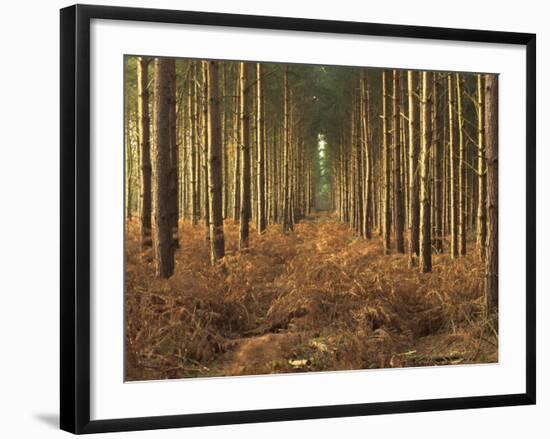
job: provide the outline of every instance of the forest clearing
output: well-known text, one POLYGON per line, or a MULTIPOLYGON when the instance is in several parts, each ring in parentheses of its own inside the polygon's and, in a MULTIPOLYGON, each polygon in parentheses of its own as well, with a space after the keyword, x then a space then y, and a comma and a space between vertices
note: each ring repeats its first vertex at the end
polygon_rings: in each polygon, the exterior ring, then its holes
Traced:
POLYGON ((162 58, 127 56, 125 63, 125 269, 125 380, 141 380, 484 363, 498 361, 498 76, 487 74, 162 58))

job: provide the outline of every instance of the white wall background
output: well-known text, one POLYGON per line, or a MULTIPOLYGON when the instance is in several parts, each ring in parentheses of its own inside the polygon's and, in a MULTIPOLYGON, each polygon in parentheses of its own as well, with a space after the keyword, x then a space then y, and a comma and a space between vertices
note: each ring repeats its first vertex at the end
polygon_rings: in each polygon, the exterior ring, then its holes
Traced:
MULTIPOLYGON (((58 0, 44 1, 28 0, 19 2, 5 2, 0 13, 0 334, 0 436, 12 438, 25 437, 60 437, 66 434, 57 430, 58 414, 58 375, 59 195, 59 120, 58 116, 59 90, 59 28, 58 9, 71 3, 58 0)), ((549 207, 545 201, 550 190, 550 177, 542 174, 549 165, 549 153, 543 150, 548 112, 543 111, 543 102, 550 102, 550 93, 542 78, 548 77, 549 15, 544 2, 532 0, 517 2, 466 0, 446 4, 440 0, 395 0, 391 2, 360 2, 356 0, 318 1, 275 0, 260 2, 256 0, 171 0, 144 1, 104 0, 97 3, 104 4, 347 20, 515 31, 537 33, 538 39, 538 214, 538 384, 538 406, 292 422, 118 434, 105 437, 176 438, 184 434, 190 438, 238 437, 242 438, 299 437, 405 437, 410 438, 547 437, 550 427, 547 417, 550 412, 550 381, 545 378, 544 369, 548 367, 548 338, 550 327, 543 317, 550 309, 543 295, 550 281, 547 267, 550 259, 542 250, 550 247, 550 235, 540 226, 549 220, 549 207)))

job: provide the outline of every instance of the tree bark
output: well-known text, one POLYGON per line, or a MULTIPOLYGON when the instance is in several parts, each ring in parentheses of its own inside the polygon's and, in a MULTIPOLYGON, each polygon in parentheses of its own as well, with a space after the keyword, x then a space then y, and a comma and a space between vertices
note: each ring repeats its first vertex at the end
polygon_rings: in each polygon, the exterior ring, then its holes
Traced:
POLYGON ((454 139, 454 101, 453 97, 454 93, 453 78, 452 74, 448 74, 447 78, 448 86, 448 113, 449 153, 449 184, 450 204, 449 208, 450 220, 451 250, 451 257, 455 259, 458 255, 458 233, 457 221, 456 178, 455 155, 456 153, 454 139))
POLYGON ((462 256, 466 255, 466 194, 465 185, 466 181, 465 170, 465 163, 466 159, 465 155, 464 138, 464 129, 463 124, 464 124, 462 104, 461 79, 460 74, 456 72, 456 85, 457 107, 458 129, 459 154, 458 167, 458 218, 459 240, 459 254, 462 256))
POLYGON ((210 238, 210 249, 211 263, 214 264, 224 256, 224 239, 222 201, 222 148, 220 114, 220 104, 218 92, 218 63, 214 61, 208 61, 208 120, 209 170, 209 211, 210 222, 209 226, 210 238))
POLYGON ((257 99, 257 121, 256 125, 257 135, 257 192, 257 219, 258 217, 257 230, 260 235, 265 231, 266 225, 265 178, 265 170, 264 155, 265 143, 264 122, 263 115, 264 111, 263 74, 263 68, 261 63, 256 63, 256 83, 257 91, 256 95, 257 99))
POLYGON ((290 159, 290 108, 290 96, 288 74, 288 65, 285 65, 284 70, 284 81, 283 85, 284 91, 284 128, 283 151, 283 227, 282 227, 284 234, 293 229, 291 218, 290 189, 289 163, 290 159))
POLYGON ((431 212, 430 199, 430 171, 431 117, 430 113, 431 109, 431 103, 429 95, 431 88, 432 73, 422 72, 421 117, 421 138, 420 161, 420 259, 419 263, 421 272, 425 273, 432 271, 431 248, 431 231, 430 216, 431 212))
POLYGON ((179 158, 179 147, 177 139, 177 129, 176 96, 176 68, 174 59, 168 59, 168 64, 170 79, 170 98, 169 119, 170 141, 170 180, 169 184, 170 208, 170 219, 172 231, 173 244, 177 247, 179 244, 178 229, 179 207, 178 192, 179 158))
POLYGON ((477 124, 478 136, 477 159, 478 196, 477 215, 477 236, 476 241, 479 258, 483 261, 485 260, 486 228, 487 226, 486 219, 486 182, 485 167, 484 124, 484 96, 483 75, 479 74, 477 75, 477 124))
POLYGON ((240 76, 238 73, 236 85, 235 108, 234 131, 234 168, 233 191, 233 221, 236 222, 240 219, 240 201, 241 191, 240 187, 241 179, 240 172, 241 174, 241 117, 241 105, 240 76))
POLYGON ((140 156, 141 160, 141 178, 140 193, 141 201, 140 224, 140 240, 142 246, 151 245, 151 177, 152 171, 151 164, 150 129, 149 104, 148 75, 148 70, 149 60, 144 57, 139 57, 137 64, 137 79, 139 134, 139 141, 141 152, 140 156))
POLYGON ((372 193, 371 189, 372 183, 372 158, 370 140, 370 115, 369 111, 370 101, 370 93, 367 72, 362 72, 362 100, 361 105, 362 113, 363 133, 364 145, 363 143, 364 153, 364 194, 363 217, 363 234, 365 238, 370 239, 372 235, 371 233, 372 225, 372 207, 372 193))
POLYGON ((196 226, 198 222, 199 212, 198 173, 198 121, 198 117, 197 70, 197 65, 195 61, 192 61, 192 82, 190 86, 190 94, 189 101, 191 117, 191 138, 190 153, 191 157, 190 164, 191 207, 192 225, 196 226))
POLYGON ((172 238, 171 210, 169 189, 170 183, 170 105, 171 93, 170 62, 166 59, 155 58, 154 65, 154 107, 153 111, 154 121, 154 136, 152 190, 153 198, 152 202, 153 214, 153 222, 152 233, 156 276, 163 278, 169 278, 174 272, 174 248, 172 238))
POLYGON ((487 229, 486 252, 485 294, 488 314, 494 312, 498 307, 498 77, 488 73, 485 77, 485 99, 486 104, 485 111, 486 139, 487 173, 487 229))
POLYGON ((433 196, 434 204, 433 208, 434 218, 434 223, 433 228, 434 232, 433 243, 435 251, 440 254, 443 250, 443 216, 442 211, 443 207, 443 189, 442 184, 443 180, 442 171, 442 163, 443 159, 442 154, 443 149, 439 113, 439 81, 434 79, 433 83, 432 102, 432 149, 434 168, 433 185, 434 191, 433 196))
POLYGON ((241 138, 241 178, 240 209, 239 248, 242 249, 248 247, 249 239, 250 201, 250 151, 249 128, 249 119, 250 115, 249 100, 248 67, 248 63, 240 62, 240 94, 241 138))
POLYGON ((208 70, 208 61, 202 61, 202 112, 202 163, 203 173, 204 213, 205 238, 208 242, 210 238, 210 196, 208 188, 209 182, 209 168, 208 164, 209 160, 209 152, 208 117, 208 101, 209 93, 208 70))
POLYGON ((409 238, 409 266, 414 267, 415 255, 419 256, 419 215, 418 182, 417 168, 418 164, 418 140, 415 131, 415 126, 417 118, 417 106, 415 100, 415 83, 414 78, 415 72, 409 70, 407 73, 408 83, 408 114, 409 144, 409 238))
POLYGON ((383 214, 383 222, 382 226, 383 232, 384 254, 389 254, 391 242, 390 236, 391 232, 391 209, 390 204, 391 200, 390 169, 390 165, 391 159, 389 146, 390 144, 390 133, 388 127, 388 123, 389 115, 387 102, 388 98, 388 74, 386 70, 382 70, 382 118, 383 164, 383 181, 384 185, 383 214))
POLYGON ((393 158, 393 176, 394 198, 394 230, 396 245, 396 251, 399 253, 404 253, 404 239, 403 235, 404 227, 404 211, 401 172, 401 155, 400 122, 399 83, 399 71, 393 70, 392 116, 393 158))

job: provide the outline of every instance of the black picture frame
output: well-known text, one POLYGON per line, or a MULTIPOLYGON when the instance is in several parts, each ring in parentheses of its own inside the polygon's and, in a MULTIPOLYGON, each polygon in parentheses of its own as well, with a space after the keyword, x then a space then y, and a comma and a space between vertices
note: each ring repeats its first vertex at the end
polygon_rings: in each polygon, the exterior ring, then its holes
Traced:
POLYGON ((61 146, 61 231, 61 279, 60 424, 62 429, 76 434, 152 429, 340 417, 536 404, 536 323, 535 319, 536 285, 536 34, 472 30, 275 17, 102 6, 76 5, 61 9, 60 72, 61 106, 60 118, 61 146), (90 161, 90 23, 92 19, 120 20, 298 31, 457 41, 512 44, 526 46, 526 189, 526 359, 526 393, 420 400, 212 413, 188 414, 120 419, 90 420, 90 161))

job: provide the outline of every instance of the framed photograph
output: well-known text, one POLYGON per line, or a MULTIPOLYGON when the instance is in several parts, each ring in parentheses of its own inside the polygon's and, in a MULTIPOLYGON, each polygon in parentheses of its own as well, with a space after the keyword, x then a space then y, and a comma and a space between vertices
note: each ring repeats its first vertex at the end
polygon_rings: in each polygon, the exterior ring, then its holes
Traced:
POLYGON ((61 428, 74 433, 87 433, 535 404, 535 38, 533 34, 210 13, 76 5, 61 10, 61 428))

